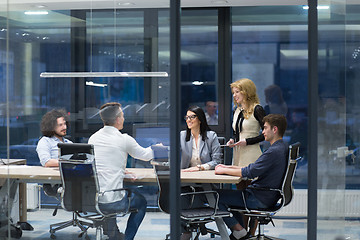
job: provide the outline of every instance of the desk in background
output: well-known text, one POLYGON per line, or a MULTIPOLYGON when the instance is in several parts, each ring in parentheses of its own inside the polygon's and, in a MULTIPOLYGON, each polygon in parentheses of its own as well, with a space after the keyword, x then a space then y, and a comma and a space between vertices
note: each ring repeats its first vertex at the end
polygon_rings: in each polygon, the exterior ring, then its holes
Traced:
POLYGON ((0 165, 25 165, 26 163, 26 159, 0 159, 0 165))
MULTIPOLYGON (((27 213, 27 208, 24 209, 23 205, 24 206, 26 207, 27 200, 26 183, 19 183, 19 221, 22 222, 23 220, 28 221, 25 219, 23 217, 25 212, 25 217, 26 219, 27 213)), ((10 165, 8 166, 19 165, 26 165, 26 159, 0 159, 0 166, 4 167, 5 166, 10 165)), ((4 186, 2 185, 6 182, 6 178, 1 177, 0 180, 0 186, 4 186)))

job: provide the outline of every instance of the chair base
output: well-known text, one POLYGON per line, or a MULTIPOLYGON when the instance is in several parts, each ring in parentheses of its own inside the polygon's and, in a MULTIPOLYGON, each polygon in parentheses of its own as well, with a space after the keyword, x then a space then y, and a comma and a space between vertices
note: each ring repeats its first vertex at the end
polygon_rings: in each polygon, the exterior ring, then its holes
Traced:
POLYGON ((51 238, 54 239, 57 237, 54 235, 56 231, 72 226, 76 226, 80 228, 82 232, 79 235, 79 237, 86 233, 89 227, 93 227, 95 225, 92 223, 83 221, 78 219, 75 213, 73 213, 73 219, 68 221, 52 224, 50 225, 50 229, 49 231, 51 235, 51 238))
POLYGON ((255 236, 247 239, 256 240, 286 240, 284 239, 278 238, 269 236, 261 235, 263 236, 257 235, 259 236, 255 236))

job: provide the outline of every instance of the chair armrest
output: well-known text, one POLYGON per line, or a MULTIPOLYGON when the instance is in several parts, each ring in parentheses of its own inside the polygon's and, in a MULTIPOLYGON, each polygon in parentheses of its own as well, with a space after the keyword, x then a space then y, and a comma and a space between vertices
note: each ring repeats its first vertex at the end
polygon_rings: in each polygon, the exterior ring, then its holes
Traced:
POLYGON ((193 196, 191 204, 188 209, 192 208, 194 197, 197 195, 204 195, 206 197, 207 194, 213 194, 215 199, 213 205, 208 204, 210 205, 207 206, 216 209, 217 209, 218 204, 219 196, 218 192, 214 191, 200 191, 196 192, 190 192, 182 193, 181 192, 180 197, 187 196, 193 196))
POLYGON ((170 166, 170 163, 167 161, 161 161, 151 160, 150 163, 152 165, 168 166, 170 166))
MULTIPOLYGON (((104 193, 110 192, 123 191, 127 191, 131 193, 133 190, 132 188, 121 188, 117 189, 113 189, 107 190, 100 192, 99 191, 99 195, 104 195, 104 193)), ((140 185, 138 186, 135 187, 137 188, 141 188, 144 186, 140 185)))
POLYGON ((282 190, 280 189, 267 188, 259 187, 249 186, 246 188, 251 189, 262 191, 273 191, 282 192, 282 190))
MULTIPOLYGON (((105 193, 112 192, 116 192, 123 191, 128 192, 127 199, 128 197, 128 205, 127 209, 123 211, 120 215, 123 216, 130 212, 131 212, 130 204, 131 200, 131 194, 133 190, 134 189, 128 188, 119 188, 117 189, 112 189, 100 192, 99 193, 97 197, 97 205, 99 201, 100 200, 98 200, 101 195, 102 197, 105 193)), ((113 214, 119 215, 119 213, 109 214, 107 214, 103 213, 97 206, 98 211, 104 216, 108 216, 115 215, 113 214)), ((143 187, 141 186, 137 186, 137 188, 143 187)))
POLYGON ((109 192, 113 192, 126 191, 130 193, 132 192, 132 189, 126 188, 119 188, 117 189, 113 189, 107 190, 100 192, 99 193, 100 196, 102 196, 106 193, 109 192))
POLYGON ((193 192, 181 193, 180 195, 181 197, 185 196, 189 196, 194 197, 197 195, 202 195, 207 196, 205 195, 211 194, 214 196, 215 200, 212 204, 207 203, 202 207, 198 207, 194 208, 191 204, 187 209, 182 209, 180 213, 183 218, 187 219, 196 218, 207 217, 211 217, 215 216, 217 211, 218 207, 219 194, 215 191, 200 191, 198 192, 193 192))
MULTIPOLYGON (((282 190, 280 189, 266 188, 260 187, 248 186, 247 189, 252 189, 260 191, 268 191, 279 192, 277 193, 282 194, 282 190)), ((242 196, 244 204, 244 209, 239 209, 231 208, 231 207, 227 210, 231 211, 232 210, 243 211, 241 212, 247 211, 245 212, 250 213, 251 211, 247 206, 245 197, 244 192, 243 190, 242 192, 242 196)))

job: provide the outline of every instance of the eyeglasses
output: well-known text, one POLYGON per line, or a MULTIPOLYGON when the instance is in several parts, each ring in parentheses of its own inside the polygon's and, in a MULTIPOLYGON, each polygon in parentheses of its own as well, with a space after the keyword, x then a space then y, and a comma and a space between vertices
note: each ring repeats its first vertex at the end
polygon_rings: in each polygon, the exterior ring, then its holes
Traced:
POLYGON ((192 120, 196 118, 197 116, 198 115, 193 115, 187 116, 188 115, 184 116, 185 121, 190 120, 192 120))

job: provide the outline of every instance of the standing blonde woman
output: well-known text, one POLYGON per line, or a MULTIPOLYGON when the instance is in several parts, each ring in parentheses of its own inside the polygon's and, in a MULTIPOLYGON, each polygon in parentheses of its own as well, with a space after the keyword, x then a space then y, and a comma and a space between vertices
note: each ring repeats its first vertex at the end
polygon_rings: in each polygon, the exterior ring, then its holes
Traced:
POLYGON ((233 133, 234 139, 230 139, 227 143, 228 147, 233 147, 233 165, 244 167, 256 161, 256 160, 262 153, 259 143, 264 140, 264 137, 260 131, 263 127, 263 119, 265 115, 265 112, 263 108, 259 103, 259 99, 256 90, 256 85, 249 79, 243 78, 234 82, 230 85, 232 90, 234 103, 236 107, 233 118, 233 133))
MULTIPOLYGON (((265 115, 265 112, 263 108, 259 103, 259 99, 256 90, 256 86, 250 79, 242 78, 230 84, 233 95, 233 100, 236 107, 233 117, 233 123, 232 123, 234 139, 230 139, 226 144, 233 149, 233 165, 241 167, 245 167, 257 160, 262 153, 259 142, 266 140, 260 130, 264 128, 263 119, 265 115)), ((257 223, 256 219, 252 219, 249 221, 248 217, 243 216, 243 227, 247 230, 249 226, 249 236, 254 236, 256 231, 257 223)), ((244 189, 249 182, 243 181, 236 185, 238 189, 244 189)))

